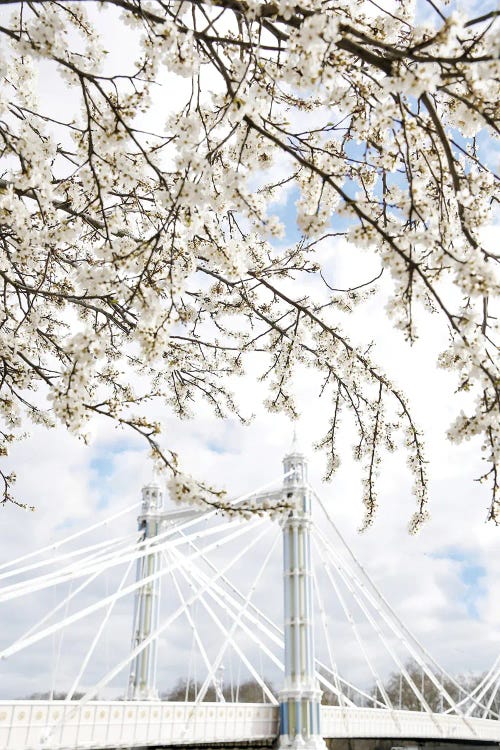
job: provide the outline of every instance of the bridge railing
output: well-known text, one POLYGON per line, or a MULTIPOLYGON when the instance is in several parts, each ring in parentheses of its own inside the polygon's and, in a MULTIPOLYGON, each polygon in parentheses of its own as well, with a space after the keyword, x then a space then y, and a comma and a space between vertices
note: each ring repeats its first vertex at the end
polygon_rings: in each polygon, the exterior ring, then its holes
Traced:
POLYGON ((322 706, 321 713, 322 733, 325 738, 385 738, 449 740, 495 742, 500 742, 500 720, 495 720, 434 713, 430 714, 424 711, 394 710, 370 708, 342 708, 335 706, 322 706))
POLYGON ((102 701, 92 702, 80 706, 70 701, 0 701, 0 750, 59 750, 63 748, 103 748, 138 747, 159 744, 189 744, 271 739, 278 734, 278 712, 276 707, 262 704, 198 703, 102 701))
MULTIPOLYGON (((145 747, 159 745, 193 745, 273 740, 279 734, 277 706, 247 703, 211 703, 98 701, 80 705, 70 701, 0 701, 0 750, 61 750, 70 747, 74 750, 145 747)), ((500 739, 500 721, 421 712, 364 708, 321 706, 322 735, 326 738, 410 738, 498 743, 500 739)))

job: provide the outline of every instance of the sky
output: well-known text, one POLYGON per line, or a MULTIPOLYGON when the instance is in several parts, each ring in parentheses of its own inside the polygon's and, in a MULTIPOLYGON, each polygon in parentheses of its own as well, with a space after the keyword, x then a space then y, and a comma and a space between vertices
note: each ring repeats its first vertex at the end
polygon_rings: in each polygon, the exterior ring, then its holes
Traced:
MULTIPOLYGON (((355 555, 402 620, 446 670, 454 674, 485 671, 494 662, 500 647, 500 557, 498 553, 499 530, 485 522, 489 500, 488 489, 473 480, 481 473, 479 445, 473 442, 453 446, 445 439, 446 430, 463 401, 454 392, 455 380, 435 366, 436 355, 446 343, 446 333, 429 317, 422 317, 420 339, 411 350, 386 321, 383 303, 391 282, 382 278, 379 295, 353 314, 349 329, 353 342, 375 341, 372 355, 407 394, 413 411, 426 435, 430 482, 430 518, 415 537, 406 531, 414 506, 405 458, 399 453, 385 459, 379 482, 380 507, 373 526, 361 535, 358 530, 362 521, 360 470, 351 457, 349 428, 343 434, 345 446, 341 468, 332 483, 323 484, 324 457, 312 448, 325 429, 329 404, 319 398, 320 384, 309 371, 297 372, 297 402, 302 416, 295 424, 264 409, 265 388, 256 378, 263 368, 257 359, 235 387, 253 421, 245 427, 235 419, 216 420, 202 404, 193 420, 180 422, 159 405, 158 413, 167 443, 177 450, 187 471, 226 489, 233 498, 281 477, 281 460, 291 445, 294 428, 309 463, 310 480, 355 555)), ((142 485, 151 481, 153 471, 146 447, 138 440, 103 423, 93 422, 89 446, 58 428, 48 432, 35 427, 27 439, 12 449, 12 458, 18 469, 17 494, 36 510, 26 512, 10 504, 0 509, 0 565, 64 537, 139 501, 142 485)), ((19 698, 40 690, 67 689, 78 669, 83 646, 91 640, 100 619, 83 620, 61 639, 54 637, 0 663, 0 699, 19 698)), ((132 599, 118 606, 116 615, 105 632, 96 663, 90 664, 82 686, 88 687, 127 652, 131 637, 132 599)), ((342 240, 334 240, 322 250, 325 267, 338 286, 355 285, 379 271, 367 255, 342 240)), ((160 642, 159 689, 167 689, 189 671, 193 640, 185 621, 179 620, 160 642)), ((0 605, 1 630, 0 649, 12 642, 65 593, 61 590, 0 605)), ((331 594, 326 591, 338 660, 347 675, 367 687, 371 680, 358 662, 357 650, 331 594)), ((279 540, 256 595, 262 607, 279 622, 282 590, 279 540)), ((262 542, 238 563, 233 579, 247 587, 268 549, 262 542)), ((88 590, 81 600, 82 606, 113 590, 119 573, 110 573, 88 590)), ((94 537, 98 540, 135 531, 135 512, 131 512, 94 537)), ((196 612, 209 652, 216 653, 220 640, 202 612, 196 612)), ((373 650, 380 672, 386 676, 395 667, 374 641, 373 650)), ((293 238, 293 193, 279 210, 293 238)), ((124 694, 127 672, 117 677, 106 695, 124 694)), ((258 667, 279 688, 280 675, 269 663, 258 667)), ((225 680, 238 661, 227 657, 225 680)), ((270 525, 269 541, 279 535, 278 524, 270 525)), ((220 554, 220 560, 238 551, 234 545, 220 554)), ((166 593, 165 612, 172 605, 172 588, 166 593)), ((258 660, 255 650, 242 638, 240 643, 258 660)), ((495 228, 486 232, 485 241, 494 243, 495 228)), ((328 532, 319 510, 314 510, 320 524, 328 532)), ((46 92, 51 82, 45 79, 41 85, 46 92)))
MULTIPOLYGON (((351 549, 402 620, 445 669, 453 673, 483 672, 491 665, 499 652, 500 578, 497 529, 485 523, 488 496, 486 488, 473 481, 480 471, 478 445, 451 446, 444 434, 457 405, 448 374, 435 369, 433 358, 438 343, 432 323, 424 326, 422 338, 413 350, 407 350, 399 334, 391 330, 378 303, 372 302, 370 308, 355 314, 353 331, 361 336, 368 321, 379 331, 376 344, 377 357, 408 394, 411 406, 426 434, 430 482, 430 517, 417 536, 409 536, 407 526, 414 509, 408 473, 400 453, 386 458, 378 484, 380 505, 373 527, 361 535, 358 530, 362 520, 360 469, 350 458, 348 430, 342 466, 332 483, 323 484, 324 458, 312 448, 321 433, 328 405, 318 398, 319 386, 307 371, 298 373, 297 399, 302 416, 294 426, 283 416, 270 414, 262 407, 263 389, 251 373, 237 386, 249 411, 255 415, 249 427, 232 420, 217 420, 201 405, 194 420, 181 422, 160 409, 158 414, 167 440, 173 441, 187 469, 218 486, 224 486, 233 498, 269 482, 280 482, 282 458, 291 445, 294 429, 309 460, 310 480, 351 549)), ((38 429, 12 452, 18 468, 18 494, 36 509, 32 513, 8 505, 1 510, 2 546, 0 563, 45 546, 139 501, 142 486, 152 480, 152 467, 143 444, 104 424, 94 423, 88 447, 59 428, 47 433, 38 429)), ((53 637, 0 663, 0 698, 22 697, 47 688, 55 656, 62 648, 54 688, 67 689, 78 668, 84 643, 89 643, 100 619, 89 617, 59 640, 53 637)), ((193 640, 181 619, 161 640, 159 677, 160 689, 167 689, 188 672, 193 640)), ((101 662, 90 666, 82 685, 87 688, 107 671, 102 667, 124 657, 130 642, 132 611, 131 597, 118 611, 103 639, 101 662)), ((26 598, 2 605, 2 646, 14 640, 65 593, 63 589, 40 597, 26 598)), ((330 606, 335 646, 344 674, 366 688, 371 678, 359 663, 358 649, 326 587, 323 594, 330 606)), ((256 600, 279 624, 282 592, 279 543, 259 587, 256 600)), ((234 572, 234 581, 244 589, 250 585, 250 570, 256 573, 265 552, 264 546, 244 557, 234 572)), ((81 607, 116 588, 118 571, 99 581, 79 602, 81 607)), ((135 531, 134 511, 113 523, 97 540, 135 531)), ((208 651, 215 655, 220 640, 201 611, 197 613, 208 651)), ((340 245, 336 249, 339 283, 357 251, 340 245), (341 255, 349 253, 349 261, 342 272, 341 255)), ((395 667, 374 637, 372 646, 380 673, 387 676, 395 667)), ((104 694, 109 697, 122 694, 128 677, 125 670, 104 694)), ((263 663, 263 672, 276 686, 281 678, 271 664, 263 663)), ((230 668, 237 672, 236 659, 226 658, 226 680, 230 668)), ((259 662, 254 648, 247 643, 248 653, 259 662)), ((280 531, 275 522, 269 541, 280 531)), ((328 533, 317 509, 320 527, 328 533)), ((367 270, 360 257, 357 266, 367 270)))

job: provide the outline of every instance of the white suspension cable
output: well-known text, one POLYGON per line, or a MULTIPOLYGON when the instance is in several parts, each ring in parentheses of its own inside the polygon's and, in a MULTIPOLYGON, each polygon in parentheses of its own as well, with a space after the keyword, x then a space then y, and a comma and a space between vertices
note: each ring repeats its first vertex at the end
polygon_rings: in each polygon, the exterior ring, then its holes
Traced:
MULTIPOLYGON (((353 691, 370 702, 375 702, 378 707, 386 709, 386 706, 381 701, 374 697, 340 676, 340 674, 336 675, 332 671, 328 666, 316 658, 315 663, 323 670, 332 675, 332 678, 338 677, 339 682, 340 682, 347 687, 348 691, 353 691)), ((350 707, 356 707, 356 705, 349 696, 343 693, 344 698, 350 707)), ((336 688, 330 683, 327 684, 328 689, 335 693, 336 688)), ((323 676, 321 672, 317 671, 316 674, 317 678, 321 680, 323 676)))
MULTIPOLYGON (((123 589, 121 592, 117 592, 96 602, 73 614, 67 618, 22 641, 12 645, 0 652, 0 658, 6 658, 49 635, 61 628, 71 624, 99 609, 106 606, 115 598, 119 598, 126 596, 140 587, 166 574, 167 571, 160 569, 123 589)), ((215 541, 205 549, 205 552, 222 545, 242 534, 241 525, 238 521, 234 521, 227 524, 225 528, 231 529, 235 526, 240 525, 240 529, 227 535, 225 538, 215 541)), ((192 557, 197 557, 200 553, 194 553, 192 557)), ((161 551, 162 547, 158 547, 155 551, 161 551)), ((142 555, 135 555, 134 558, 142 555)))
MULTIPOLYGON (((482 701, 485 697, 488 691, 495 683, 499 679, 500 671, 500 664, 496 671, 490 670, 490 672, 493 671, 493 672, 487 680, 482 680, 480 684, 481 688, 475 697, 477 701, 482 701)), ((466 715, 471 715, 472 711, 477 707, 476 704, 471 702, 471 706, 466 710, 466 715)), ((484 711, 488 714, 490 706, 488 707, 484 706, 484 711)), ((491 699, 491 703, 494 701, 491 699)), ((493 698, 494 700, 494 693, 493 698)))
POLYGON ((491 694, 483 714, 482 718, 487 718, 488 714, 493 714, 498 720, 498 714, 492 711, 491 709, 496 696, 500 688, 500 677, 497 676, 496 684, 494 688, 492 686, 491 694))
MULTIPOLYGON (((24 566, 0 575, 0 580, 4 580, 11 577, 33 570, 37 570, 41 567, 62 562, 62 561, 77 557, 85 553, 94 551, 120 544, 125 540, 133 538, 136 534, 128 534, 108 540, 105 540, 98 543, 74 550, 61 555, 24 566)), ((73 565, 78 564, 78 561, 73 561, 73 565)), ((102 554, 99 551, 96 555, 102 554)))
MULTIPOLYGON (((82 677, 104 629, 108 621, 117 600, 113 599, 108 606, 104 616, 81 665, 78 673, 66 696, 66 700, 71 700, 82 677)), ((121 591, 129 575, 133 565, 133 560, 128 565, 124 574, 119 584, 117 591, 121 591)))
POLYGON ((132 505, 99 522, 92 525, 61 540, 52 543, 40 549, 21 556, 13 560, 0 565, 0 570, 16 565, 18 563, 36 556, 50 550, 56 550, 61 546, 94 530, 101 527, 133 510, 138 508, 141 504, 141 502, 137 502, 132 505))
POLYGON ((42 625, 50 619, 52 618, 55 613, 64 607, 84 589, 88 586, 100 575, 100 571, 95 573, 82 583, 60 602, 51 610, 32 626, 15 641, 16 643, 26 639, 42 625))
MULTIPOLYGON (((248 619, 251 623, 265 633, 278 647, 282 649, 284 645, 283 636, 283 631, 271 620, 252 602, 248 602, 248 606, 243 612, 243 616, 248 619), (257 616, 252 615, 248 610, 252 610, 257 616)), ((242 604, 236 600, 223 589, 222 585, 214 584, 213 589, 222 596, 238 611, 242 604)), ((221 581, 243 601, 245 601, 245 595, 225 576, 221 576, 221 581)), ((210 569, 216 571, 216 566, 201 550, 200 555, 200 559, 204 561, 210 569)), ((199 552, 199 548, 191 539, 188 545, 193 549, 199 552)))
MULTIPOLYGON (((172 580, 180 602, 185 608, 184 613, 192 630, 193 635, 201 654, 207 670, 210 670, 210 662, 207 653, 194 622, 190 612, 190 608, 186 604, 186 600, 179 585, 174 571, 170 570, 172 580)), ((226 702, 216 679, 213 682, 214 688, 218 697, 221 702, 226 702)), ((169 567, 172 565, 173 561, 166 556, 165 553, 162 553, 165 561, 169 567)), ((188 699, 186 695, 186 702, 188 699)))
MULTIPOLYGON (((352 585, 348 575, 343 569, 341 565, 336 565, 337 571, 347 588, 381 641, 384 647, 395 663, 417 697, 425 709, 433 716, 432 710, 425 699, 423 687, 419 691, 404 665, 395 652, 388 643, 382 631, 361 598, 352 585)), ((390 710, 397 725, 399 725, 398 719, 391 701, 385 703, 390 710)), ((383 696, 385 701, 387 693, 384 686, 383 696)), ((330 551, 325 541, 326 550, 327 556, 330 551)), ((433 719, 434 723, 439 727, 438 723, 433 719)))
MULTIPOLYGON (((264 691, 272 703, 276 705, 277 701, 265 683, 263 683, 258 674, 237 643, 229 633, 208 603, 206 601, 204 596, 200 596, 199 601, 220 630, 226 640, 234 649, 239 656, 241 660, 264 691)), ((206 693, 206 689, 210 683, 210 674, 205 680, 196 698, 195 703, 198 704, 202 701, 206 693)), ((212 598, 216 598, 213 593, 210 584, 206 584, 205 589, 212 598)), ((188 579, 188 572, 183 568, 181 568, 181 573, 188 579)), ((197 577, 201 571, 197 571, 196 573, 197 577)), ((268 529, 264 529, 264 533, 267 533, 268 529)), ((242 555, 248 550, 243 550, 242 555)), ((215 672, 218 666, 218 664, 213 671, 215 672)))
POLYGON ((349 580, 356 584, 361 592, 370 602, 374 608, 402 641, 413 657, 422 668, 422 680, 424 674, 427 676, 472 733, 477 734, 476 730, 458 709, 456 703, 436 677, 415 648, 407 641, 391 618, 386 616, 386 613, 377 606, 377 602, 362 584, 354 573, 346 566, 342 559, 331 547, 320 530, 316 528, 315 533, 321 539, 327 554, 337 568, 339 574, 369 621, 376 630, 383 644, 397 664, 406 681, 437 728, 442 733, 443 729, 437 720, 434 713, 425 698, 423 688, 419 690, 406 668, 387 644, 380 631, 376 627, 361 599, 355 595, 354 589, 350 585, 349 580))
MULTIPOLYGON (((181 605, 176 611, 142 641, 117 665, 113 668, 92 688, 85 693, 75 704, 74 709, 64 716, 64 720, 69 721, 80 708, 88 702, 154 640, 158 638, 183 612, 185 607, 181 605)), ((256 544, 267 530, 264 528, 264 532, 254 537, 248 548, 244 548, 236 557, 231 559, 223 568, 210 579, 208 583, 200 587, 186 602, 187 606, 200 598, 207 588, 238 561, 245 552, 256 544)), ((262 519, 257 519, 243 525, 233 536, 253 532, 263 523, 262 519)), ((54 724, 43 738, 46 743, 50 737, 63 720, 62 718, 58 723, 54 724)), ((137 583, 142 586, 148 579, 143 579, 137 583)), ((168 571, 162 569, 163 575, 168 571)), ((178 567, 176 562, 173 567, 178 567)), ((211 546, 217 546, 217 542, 211 546)))
POLYGON ((294 473, 294 469, 284 474, 281 474, 277 477, 261 486, 255 490, 249 492, 244 495, 238 497, 230 503, 237 508, 237 505, 250 498, 256 495, 259 495, 262 491, 279 482, 281 483, 283 479, 289 476, 294 473))
MULTIPOLYGON (((462 713, 458 710, 456 703, 436 677, 419 652, 400 630, 397 623, 380 607, 377 599, 363 585, 353 571, 346 566, 342 558, 328 543, 320 529, 316 529, 316 533, 321 540, 327 555, 332 561, 346 585, 362 610, 382 642, 387 651, 397 664, 406 680, 409 683, 407 670, 387 643, 380 629, 371 616, 365 606, 362 599, 356 593, 353 585, 357 586, 362 596, 366 599, 385 622, 419 665, 432 683, 450 706, 458 714, 462 713)), ((418 692, 423 695, 423 690, 418 692)))
POLYGON ((340 603, 345 616, 354 634, 359 647, 364 658, 368 666, 376 685, 379 689, 387 707, 392 707, 392 704, 388 696, 382 681, 370 658, 351 612, 346 603, 344 597, 331 573, 330 567, 327 561, 324 557, 321 547, 317 543, 318 538, 313 526, 313 541, 322 561, 325 572, 334 590, 336 596, 340 603))
MULTIPOLYGON (((389 647, 382 635, 381 631, 375 624, 372 617, 368 612, 363 602, 356 596, 355 592, 340 565, 336 565, 335 561, 332 561, 336 568, 338 573, 365 616, 380 637, 384 646, 397 665, 411 689, 424 709, 429 715, 441 734, 442 729, 435 718, 432 709, 426 700, 422 690, 419 689, 409 674, 405 667, 396 655, 389 647)), ((387 703, 385 687, 380 690, 387 705, 393 714, 393 708, 391 700, 387 703)), ((327 555, 331 551, 326 543, 322 538, 327 555)), ((318 529, 316 530, 316 535, 320 537, 318 529)))
MULTIPOLYGON (((32 580, 26 583, 0 589, 0 602, 30 593, 35 590, 39 590, 75 577, 81 577, 82 573, 72 567, 69 571, 65 570, 39 577, 38 585, 32 580)), ((188 513, 190 518, 182 524, 172 527, 166 531, 153 537, 143 545, 145 550, 150 546, 155 546, 161 540, 175 533, 176 529, 185 528, 202 520, 206 520, 216 514, 217 510, 201 511, 195 510, 188 513)), ((137 503, 132 506, 105 520, 94 525, 83 531, 70 536, 60 542, 18 559, 17 562, 50 549, 55 549, 59 546, 81 535, 101 526, 141 504, 137 503)), ((263 489, 275 483, 278 480, 272 480, 256 490, 237 497, 231 503, 237 509, 240 504, 250 497, 257 494, 263 489)), ((86 569, 83 575, 89 574, 93 571, 86 569)), ((127 557, 122 562, 128 562, 127 557)), ((68 554, 77 554, 73 552, 68 554)))
MULTIPOLYGON (((230 615, 237 615, 241 610, 241 603, 236 600, 220 586, 214 583, 207 592, 218 605, 222 608, 229 607, 228 611, 230 615)), ((251 628, 247 626, 243 622, 239 625, 244 631, 280 669, 283 669, 283 664, 267 647, 251 628)), ((194 581, 201 580, 207 580, 206 574, 197 566, 190 561, 188 573, 194 581)), ((266 629, 264 631, 282 650, 284 646, 283 639, 278 639, 273 633, 266 629)), ((254 626, 259 624, 257 619, 252 616, 247 612, 243 612, 243 615, 247 617, 251 621, 254 626)))
POLYGON ((207 677, 200 691, 202 701, 210 682, 210 679, 214 677, 216 671, 221 663, 230 641, 234 642, 233 636, 236 630, 241 624, 241 619, 244 613, 247 609, 249 603, 264 572, 267 567, 270 558, 276 546, 279 536, 276 536, 264 560, 255 577, 243 604, 232 624, 230 630, 228 631, 226 640, 220 649, 212 666, 212 671, 207 677))
MULTIPOLYGON (((58 572, 41 576, 30 580, 23 584, 13 585, 0 590, 0 602, 13 599, 80 577, 91 574, 96 570, 103 571, 108 568, 137 559, 150 551, 159 552, 168 545, 177 546, 184 544, 186 540, 182 538, 172 539, 168 538, 175 533, 175 527, 138 544, 132 545, 118 559, 111 553, 97 562, 92 563, 86 567, 82 565, 76 568, 71 566, 59 574, 58 572)), ((223 525, 194 532, 194 538, 198 538, 224 532, 228 527, 230 523, 236 524, 238 520, 223 525)))
POLYGON ((325 641, 327 648, 328 656, 334 677, 337 697, 341 708, 344 704, 344 698, 338 678, 338 669, 331 645, 328 629, 328 625, 324 606, 321 598, 316 575, 313 569, 312 579, 313 581, 313 589, 316 596, 316 600, 318 605, 325 641))
POLYGON ((137 541, 137 534, 132 534, 128 539, 134 539, 134 543, 129 541, 126 545, 110 545, 89 555, 85 559, 73 561, 65 566, 32 578, 0 588, 0 601, 7 601, 68 582, 76 578, 91 575, 93 571, 103 572, 107 569, 107 561, 112 560, 120 564, 119 557, 139 548, 137 541), (116 554, 116 549, 119 549, 119 554, 116 554))
MULTIPOLYGON (((326 689, 338 698, 343 700, 344 704, 342 707, 342 715, 346 724, 348 724, 348 718, 344 710, 348 707, 352 708, 356 708, 356 704, 340 691, 341 692, 337 692, 338 690, 337 686, 335 685, 325 677, 326 676, 317 670, 315 673, 316 678, 322 686, 328 688, 326 689)), ((317 664, 319 663, 316 659, 315 662, 317 664)), ((367 697, 371 699, 371 695, 367 697)), ((336 675, 331 675, 334 677, 336 675)))
POLYGON ((453 676, 446 672, 427 649, 424 647, 399 618, 389 603, 377 588, 363 567, 359 562, 337 527, 329 514, 327 509, 321 498, 312 487, 309 487, 322 509, 328 523, 332 529, 341 545, 347 554, 351 562, 359 573, 380 603, 381 607, 386 609, 386 610, 400 629, 402 634, 418 648, 426 661, 431 664, 437 673, 441 673, 457 688, 461 691, 461 687, 453 676))

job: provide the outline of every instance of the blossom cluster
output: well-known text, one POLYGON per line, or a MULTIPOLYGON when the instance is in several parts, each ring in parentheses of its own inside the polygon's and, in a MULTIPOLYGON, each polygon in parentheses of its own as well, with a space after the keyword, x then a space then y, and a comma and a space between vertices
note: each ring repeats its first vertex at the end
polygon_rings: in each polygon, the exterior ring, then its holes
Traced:
MULTIPOLYGON (((334 289, 324 281, 332 233, 374 254, 394 285, 386 312, 411 344, 418 336, 418 308, 438 313, 451 341, 439 364, 456 372, 459 392, 471 396, 449 431, 452 441, 480 435, 491 494, 490 518, 500 522, 498 455, 499 396, 498 333, 494 296, 499 293, 498 256, 482 242, 498 189, 484 142, 497 123, 498 85, 496 13, 467 17, 435 2, 423 15, 417 1, 399 0, 393 13, 360 0, 277 2, 258 0, 136 2, 105 0, 99 6, 131 42, 135 52, 119 66, 104 42, 103 21, 84 3, 49 2, 10 4, 11 14, 0 29, 0 274, 2 278, 0 432, 2 455, 29 420, 48 425, 61 422, 74 433, 84 434, 88 420, 97 414, 144 435, 156 457, 173 471, 172 495, 187 502, 225 504, 218 490, 197 485, 180 474, 145 406, 156 399, 182 418, 192 415, 199 398, 209 403, 217 417, 243 413, 230 390, 231 378, 243 371, 248 353, 260 352, 263 380, 268 383, 267 407, 295 418, 301 409, 294 392, 296 367, 311 367, 322 377, 322 393, 331 405, 330 429, 317 443, 326 453, 328 478, 342 459, 336 443, 340 420, 350 417, 357 433, 353 450, 364 471, 365 524, 371 524, 377 505, 376 481, 385 452, 405 446, 417 504, 412 530, 426 517, 427 481, 423 439, 403 393, 368 355, 350 342, 343 315, 376 287, 368 280, 363 291, 334 289), (65 93, 64 115, 41 95, 40 75, 48 75, 65 93), (300 240, 289 244, 278 207, 284 203, 294 212, 300 240)), ((4 499, 10 498, 10 476, 4 472, 4 499)))

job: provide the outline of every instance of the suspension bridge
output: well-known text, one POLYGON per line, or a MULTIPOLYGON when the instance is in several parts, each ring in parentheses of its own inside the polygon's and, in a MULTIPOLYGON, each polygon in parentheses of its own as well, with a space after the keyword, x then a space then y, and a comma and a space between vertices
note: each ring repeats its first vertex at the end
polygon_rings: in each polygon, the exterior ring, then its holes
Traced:
POLYGON ((295 444, 283 460, 284 472, 279 481, 234 501, 234 516, 223 516, 214 509, 166 509, 160 487, 153 483, 142 490, 137 533, 102 539, 98 534, 138 507, 129 508, 47 547, 0 566, 0 604, 7 613, 32 597, 35 612, 50 600, 49 591, 59 592, 41 618, 0 652, 2 668, 47 642, 60 644, 53 654, 53 671, 60 669, 63 633, 78 630, 70 649, 82 641, 82 623, 91 617, 95 630, 63 699, 33 700, 0 700, 0 750, 65 750, 151 747, 278 742, 280 748, 322 749, 327 738, 379 738, 499 743, 500 657, 473 690, 465 690, 444 670, 402 622, 347 546, 323 502, 308 483, 306 459, 295 444), (131 646, 90 688, 86 674, 105 664, 101 645, 106 633, 117 639, 113 618, 134 598, 131 646), (181 700, 160 700, 158 665, 175 657, 188 637, 192 640, 181 700), (400 677, 399 703, 387 690, 378 665, 380 651, 389 656, 400 677), (364 665, 368 678, 360 688, 344 673, 340 663, 355 659, 364 665), (261 702, 244 702, 239 693, 243 674, 261 691, 261 702), (121 678, 124 691, 121 700, 104 700, 99 697, 121 678), (400 706, 403 688, 411 694, 419 710, 405 710, 400 706), (270 505, 285 508, 275 521, 262 509, 270 505), (104 574, 113 578, 115 590, 98 585, 104 574), (277 694, 265 676, 272 671, 279 681, 277 694), (282 576, 268 575, 279 555, 282 576), (409 658, 419 668, 421 680, 407 667, 409 658), (424 686, 428 685, 437 699, 431 704, 424 686))

